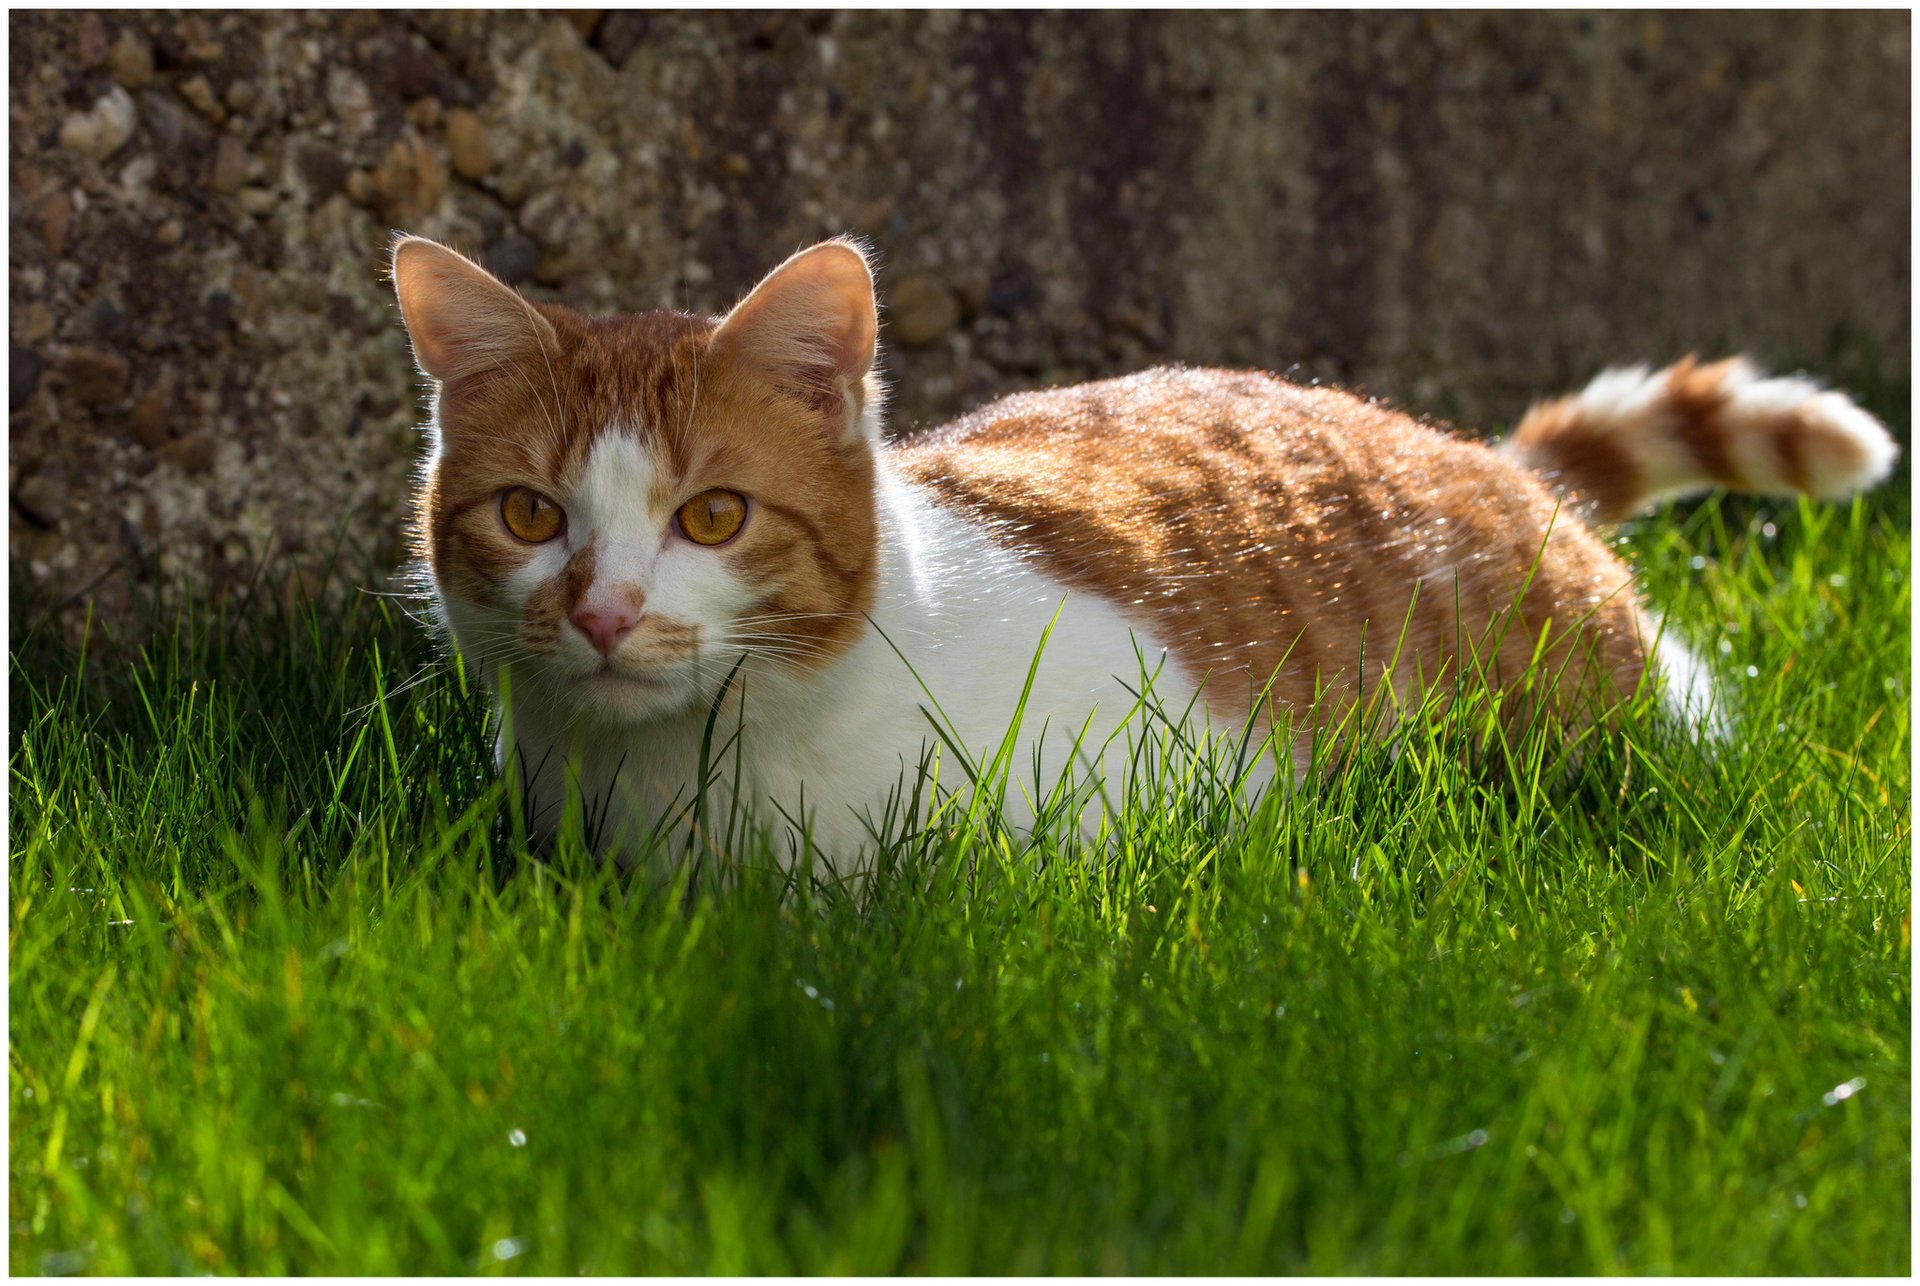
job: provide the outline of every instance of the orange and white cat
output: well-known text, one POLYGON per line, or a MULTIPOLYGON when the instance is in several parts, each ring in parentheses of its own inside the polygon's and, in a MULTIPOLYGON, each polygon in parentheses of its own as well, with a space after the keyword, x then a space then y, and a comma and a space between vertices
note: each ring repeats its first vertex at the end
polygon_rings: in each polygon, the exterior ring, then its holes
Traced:
MULTIPOLYGON (((1628 570, 1587 527, 1707 486, 1839 497, 1884 478, 1897 452, 1883 426, 1844 396, 1798 378, 1766 379, 1742 360, 1607 372, 1577 396, 1535 407, 1499 449, 1455 437, 1355 395, 1248 372, 1175 368, 1007 398, 898 448, 882 442, 874 282, 862 247, 836 239, 794 255, 720 319, 664 311, 599 319, 527 300, 451 249, 410 236, 395 243, 392 276, 416 358, 435 391, 416 506, 419 551, 444 621, 469 664, 511 695, 498 749, 525 772, 537 815, 550 822, 572 772, 585 798, 605 800, 619 856, 642 834, 686 817, 711 717, 740 740, 717 763, 721 784, 792 838, 803 822, 826 862, 854 870, 885 807, 936 741, 928 709, 976 756, 1002 743, 1044 631, 1015 763, 1117 781, 1145 669, 1167 710, 1197 709, 1217 729, 1295 715, 1292 771, 1303 763, 1309 709, 1329 718, 1382 683, 1407 696, 1466 665, 1498 686, 1547 667, 1541 711, 1580 723, 1660 669, 1690 671, 1637 601, 1628 570)), ((1670 687, 1699 695, 1696 675, 1675 673, 1670 687)))

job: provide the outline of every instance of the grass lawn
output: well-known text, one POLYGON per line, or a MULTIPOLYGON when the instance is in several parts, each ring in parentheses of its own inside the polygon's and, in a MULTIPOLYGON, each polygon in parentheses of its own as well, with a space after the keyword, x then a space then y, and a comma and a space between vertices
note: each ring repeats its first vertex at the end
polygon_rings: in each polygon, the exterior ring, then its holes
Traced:
POLYGON ((1910 1266, 1909 524, 1905 476, 1853 508, 1716 500, 1636 524, 1627 541, 1653 598, 1714 665, 1738 703, 1739 733, 1711 758, 1645 720, 1556 769, 1563 747, 1530 739, 1505 773, 1465 767, 1450 725, 1237 812, 1201 777, 1146 792, 1112 853, 1078 856, 1044 836, 1035 855, 987 830, 917 841, 858 893, 751 870, 723 893, 628 886, 586 860, 574 835, 533 859, 487 762, 486 703, 445 666, 401 692, 432 655, 418 628, 379 598, 327 617, 255 605, 186 618, 134 664, 84 665, 33 638, 16 644, 12 675, 9 970, 10 1264, 14 1272, 1155 1271, 1906 1273, 1910 1266))

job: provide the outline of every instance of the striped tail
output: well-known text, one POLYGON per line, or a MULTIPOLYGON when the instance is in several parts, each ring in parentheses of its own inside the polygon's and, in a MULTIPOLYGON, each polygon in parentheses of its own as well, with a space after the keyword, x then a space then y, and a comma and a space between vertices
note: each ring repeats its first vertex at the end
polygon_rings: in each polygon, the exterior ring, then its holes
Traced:
POLYGON ((1885 479, 1899 452, 1883 424, 1844 395, 1800 376, 1769 378, 1742 356, 1702 366, 1691 356, 1657 373, 1644 366, 1606 370, 1577 395, 1533 405, 1500 449, 1564 494, 1591 519, 1607 522, 1626 518, 1658 500, 1721 486, 1744 492, 1806 495, 1834 501, 1885 479))

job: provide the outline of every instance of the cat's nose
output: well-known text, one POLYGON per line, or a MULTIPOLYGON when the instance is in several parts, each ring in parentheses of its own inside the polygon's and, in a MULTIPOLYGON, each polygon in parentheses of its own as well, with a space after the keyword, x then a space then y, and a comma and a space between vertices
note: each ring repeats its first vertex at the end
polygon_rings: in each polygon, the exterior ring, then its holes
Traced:
POLYGON ((584 634, 603 657, 610 657, 638 622, 638 613, 626 607, 606 606, 587 607, 583 605, 570 615, 571 623, 584 634))

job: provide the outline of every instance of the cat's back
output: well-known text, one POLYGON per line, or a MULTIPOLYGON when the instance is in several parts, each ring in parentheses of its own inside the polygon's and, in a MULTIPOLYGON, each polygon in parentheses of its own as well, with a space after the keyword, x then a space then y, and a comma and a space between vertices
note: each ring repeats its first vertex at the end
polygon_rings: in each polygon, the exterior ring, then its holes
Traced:
MULTIPOLYGON (((1290 670, 1326 676, 1354 666, 1363 634, 1376 657, 1393 644, 1421 587, 1408 641, 1439 649, 1525 589, 1528 621, 1594 619, 1607 636, 1638 626, 1623 567, 1530 475, 1484 447, 1342 390, 1301 386, 1257 372, 1162 367, 1131 376, 1007 397, 892 452, 895 468, 937 503, 968 515, 1073 587, 1102 594, 1170 644, 1191 672, 1235 670, 1261 681, 1286 657, 1290 670), (1455 604, 1472 604, 1471 619, 1457 619, 1455 604)), ((1621 664, 1635 664, 1637 646, 1622 651, 1621 664)))
POLYGON ((1405 549, 1411 522, 1504 526, 1522 518, 1542 529, 1557 506, 1537 479, 1492 452, 1369 399, 1339 389, 1298 385, 1261 372, 1165 367, 1118 378, 1008 396, 897 448, 891 458, 905 476, 946 503, 1018 530, 1036 552, 1061 552, 1058 542, 1097 541, 1110 556, 1126 550, 1200 558, 1257 544, 1337 541, 1382 550, 1405 549))
MULTIPOLYGON (((1004 504, 1028 489, 1049 509, 1098 509, 1116 520, 1115 503, 1123 494, 1222 501, 1241 489, 1311 500, 1322 487, 1378 478, 1378 465, 1424 466, 1423 481, 1436 487, 1494 476, 1517 480, 1529 489, 1528 500, 1547 497, 1535 480, 1484 450, 1378 403, 1339 389, 1296 385, 1266 372, 1164 367, 1122 377, 1006 397, 897 447, 892 458, 906 476, 956 502, 1004 504)), ((1216 517, 1231 516, 1234 505, 1207 505, 1216 517)))

